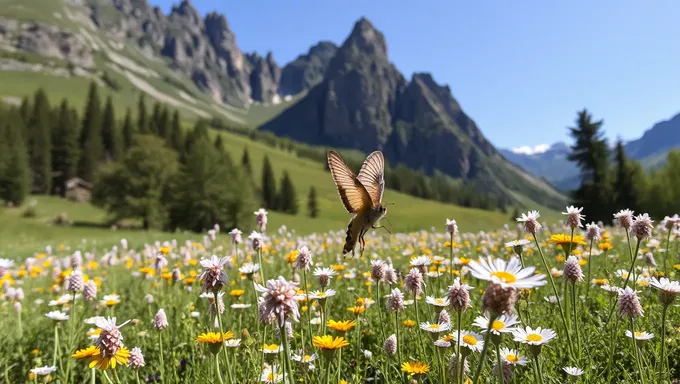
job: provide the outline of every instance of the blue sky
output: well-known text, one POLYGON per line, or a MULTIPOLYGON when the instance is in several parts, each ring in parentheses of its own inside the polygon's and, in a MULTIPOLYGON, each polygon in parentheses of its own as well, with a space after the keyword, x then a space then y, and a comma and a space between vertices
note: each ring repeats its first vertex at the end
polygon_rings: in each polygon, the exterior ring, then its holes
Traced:
MULTIPOLYGON (((272 52, 281 66, 320 40, 330 40, 339 44, 346 38, 356 20, 364 15, 386 35, 390 59, 408 78, 413 72, 430 71, 437 81, 449 85, 454 96, 492 142, 501 147, 531 146, 569 139, 566 127, 571 126, 578 110, 586 107, 598 118, 603 118, 608 136, 613 139, 620 136, 627 140, 636 138, 658 121, 667 119, 680 112, 680 1, 660 0, 649 2, 631 0, 565 1, 526 0, 518 1, 456 1, 434 0, 418 2, 375 0, 296 0, 276 1, 254 0, 236 1, 214 0, 193 0, 193 4, 202 14, 215 10, 226 15, 242 51, 272 52)), ((150 0, 169 11, 173 0, 150 0)))

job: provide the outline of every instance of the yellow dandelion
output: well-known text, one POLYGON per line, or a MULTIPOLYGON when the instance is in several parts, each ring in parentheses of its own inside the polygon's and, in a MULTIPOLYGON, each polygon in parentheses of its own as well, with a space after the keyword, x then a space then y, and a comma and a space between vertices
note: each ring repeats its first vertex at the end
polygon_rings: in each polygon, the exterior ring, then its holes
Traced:
POLYGON ((337 337, 333 338, 333 336, 327 335, 322 336, 315 336, 312 341, 314 346, 323 350, 333 351, 349 345, 349 344, 344 337, 337 337))
POLYGON ((406 327, 410 328, 414 327, 416 323, 415 321, 410 319, 407 319, 403 321, 403 325, 406 327))
POLYGON ((430 367, 428 364, 420 362, 406 362, 401 365, 402 371, 412 375, 422 375, 428 373, 430 369, 430 367))
POLYGON ((358 315, 365 312, 366 308, 364 306, 360 305, 361 306, 355 306, 349 307, 346 309, 356 315, 358 315))
POLYGON ((245 292, 245 290, 241 289, 234 289, 229 292, 229 295, 233 297, 238 297, 242 296, 245 292))
POLYGON ((114 356, 102 357, 99 349, 94 346, 90 346, 90 347, 76 351, 71 357, 75 359, 90 359, 89 366, 91 368, 97 368, 103 370, 107 370, 109 367, 113 369, 120 364, 126 365, 130 356, 130 352, 125 346, 119 349, 114 356))
POLYGON ((356 322, 354 321, 347 320, 341 321, 330 320, 326 323, 327 327, 339 332, 345 333, 353 327, 356 326, 356 322))
POLYGON ((223 332, 220 336, 220 333, 213 332, 203 333, 196 337, 196 342, 206 343, 213 344, 221 344, 222 342, 233 338, 234 336, 233 332, 229 331, 227 332, 223 332))

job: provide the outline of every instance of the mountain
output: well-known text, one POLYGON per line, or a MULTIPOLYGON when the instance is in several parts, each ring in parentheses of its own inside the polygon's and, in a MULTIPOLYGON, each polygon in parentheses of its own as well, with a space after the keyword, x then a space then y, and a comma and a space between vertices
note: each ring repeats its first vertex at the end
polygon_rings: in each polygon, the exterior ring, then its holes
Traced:
MULTIPOLYGON (((575 165, 566 159, 570 149, 565 143, 559 142, 537 153, 531 150, 527 151, 525 147, 513 149, 499 149, 506 159, 534 175, 546 179, 559 189, 565 191, 577 187, 580 181, 578 170, 575 165)), ((624 144, 625 151, 630 158, 640 161, 646 169, 652 169, 661 165, 665 162, 668 151, 675 149, 680 149, 680 113, 668 120, 660 121, 644 132, 640 138, 628 142, 624 144)))
POLYGON ((546 179, 556 187, 563 190, 567 190, 578 184, 578 170, 574 164, 567 159, 570 149, 564 142, 558 142, 549 146, 541 148, 538 151, 534 150, 527 150, 527 147, 511 149, 499 149, 500 153, 509 161, 519 166, 528 172, 538 177, 546 179))
POLYGON ((91 80, 105 87, 104 95, 113 97, 120 110, 135 108, 140 93, 178 109, 189 118, 220 118, 238 126, 255 127, 310 144, 356 149, 366 153, 380 148, 392 165, 402 164, 429 174, 438 173, 503 198, 507 202, 527 204, 529 200, 553 207, 561 206, 565 198, 550 185, 506 161, 457 102, 448 86, 438 84, 430 73, 415 73, 408 79, 389 61, 386 38, 366 18, 359 19, 341 47, 323 40, 284 66, 276 62, 274 53, 243 52, 225 16, 217 13, 199 14, 189 0, 180 1, 166 13, 146 0, 0 0, 3 6, 0 12, 0 98, 15 103, 38 87, 44 87, 53 98, 67 97, 76 105, 85 101, 78 99, 91 80))
POLYGON ((391 164, 401 164, 430 173, 440 171, 454 178, 476 184, 479 188, 516 201, 519 194, 540 202, 557 206, 564 198, 547 183, 530 175, 507 162, 482 133, 453 97, 449 86, 438 85, 429 73, 416 73, 408 81, 389 60, 386 39, 367 19, 361 18, 356 24, 329 64, 322 81, 310 90, 300 101, 260 127, 275 134, 311 144, 356 149, 366 152, 381 149, 391 164))

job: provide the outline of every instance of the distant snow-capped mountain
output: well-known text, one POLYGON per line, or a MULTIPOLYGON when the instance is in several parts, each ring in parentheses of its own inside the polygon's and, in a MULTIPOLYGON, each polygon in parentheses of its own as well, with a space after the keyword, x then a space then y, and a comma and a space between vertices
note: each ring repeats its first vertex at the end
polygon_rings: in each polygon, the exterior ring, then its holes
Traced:
MULTIPOLYGON (((558 142, 551 145, 542 144, 534 146, 524 146, 511 149, 499 149, 506 159, 536 176, 543 177, 560 190, 570 190, 579 185, 579 175, 577 167, 567 159, 570 149, 568 145, 563 142, 558 142)), ((667 153, 671 150, 680 148, 680 113, 670 119, 658 122, 649 129, 638 139, 625 143, 625 149, 628 156, 641 162, 645 168, 650 169, 662 165, 665 161, 667 153)))

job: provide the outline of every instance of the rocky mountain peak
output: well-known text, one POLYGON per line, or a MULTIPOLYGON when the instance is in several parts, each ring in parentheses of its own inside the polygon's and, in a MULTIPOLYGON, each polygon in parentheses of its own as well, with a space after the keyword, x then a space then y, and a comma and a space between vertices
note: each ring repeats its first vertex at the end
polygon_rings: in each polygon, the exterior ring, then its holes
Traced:
POLYGON ((387 59, 387 45, 384 35, 374 27, 372 23, 367 19, 362 17, 355 24, 349 36, 345 41, 342 48, 346 49, 351 48, 367 54, 376 55, 387 59))

